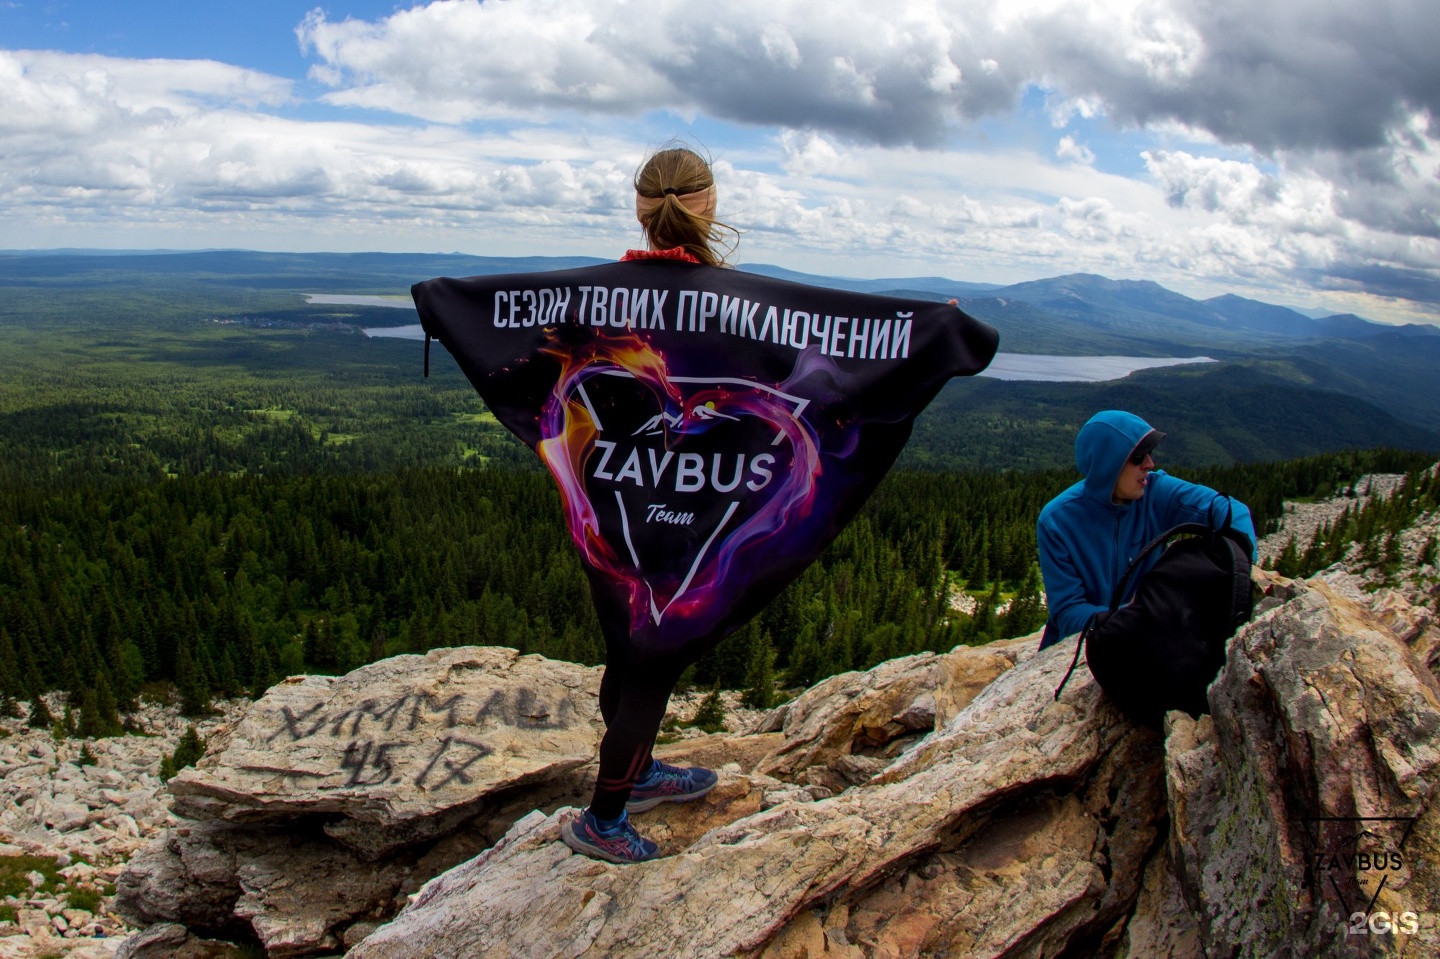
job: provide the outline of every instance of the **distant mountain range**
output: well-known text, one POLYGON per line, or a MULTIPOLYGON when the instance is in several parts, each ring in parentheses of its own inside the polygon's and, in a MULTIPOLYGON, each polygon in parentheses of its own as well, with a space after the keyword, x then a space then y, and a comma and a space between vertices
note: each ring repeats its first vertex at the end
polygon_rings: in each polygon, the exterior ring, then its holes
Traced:
MULTIPOLYGON (((1041 433, 1047 448, 1072 433, 1095 408, 1129 406, 1157 420, 1173 435, 1167 450, 1192 462, 1274 458, 1349 447, 1383 445, 1440 450, 1440 327, 1385 325, 1349 314, 1318 317, 1231 294, 1197 301, 1148 281, 1115 280, 1085 273, 1001 286, 930 277, 860 279, 806 274, 767 265, 744 264, 741 270, 831 288, 936 300, 958 299, 962 308, 1000 330, 1002 351, 1013 353, 1166 357, 1211 356, 1219 363, 1151 370, 1104 384, 968 382, 952 384, 920 425, 908 461, 938 465, 1021 465, 1041 433), (941 451, 967 447, 961 461, 941 451)), ((607 262, 593 257, 478 257, 459 254, 312 253, 306 254, 216 250, 184 253, 70 251, 0 252, 0 287, 134 290, 183 282, 187 290, 389 294, 404 292, 412 282, 438 275, 463 276, 565 269, 607 262)), ((1054 465, 1053 449, 1037 465, 1054 465)))

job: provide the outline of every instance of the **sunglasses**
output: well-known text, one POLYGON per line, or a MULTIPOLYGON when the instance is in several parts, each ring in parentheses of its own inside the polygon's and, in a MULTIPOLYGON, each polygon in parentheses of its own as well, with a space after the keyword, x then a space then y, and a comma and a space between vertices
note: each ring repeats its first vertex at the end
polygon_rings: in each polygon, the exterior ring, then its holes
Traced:
POLYGON ((1133 465, 1138 466, 1142 465, 1146 458, 1153 455, 1153 448, 1135 451, 1128 457, 1128 462, 1133 465))

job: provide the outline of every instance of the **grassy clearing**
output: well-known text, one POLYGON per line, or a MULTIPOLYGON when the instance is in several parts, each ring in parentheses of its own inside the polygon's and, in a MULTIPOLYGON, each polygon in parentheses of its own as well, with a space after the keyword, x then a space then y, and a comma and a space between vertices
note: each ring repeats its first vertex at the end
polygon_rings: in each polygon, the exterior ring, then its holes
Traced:
POLYGON ((9 856, 0 856, 0 898, 11 897, 23 898, 31 895, 32 887, 28 877, 31 872, 39 872, 45 879, 37 890, 41 894, 52 894, 64 883, 58 872, 59 868, 53 858, 19 855, 9 856))

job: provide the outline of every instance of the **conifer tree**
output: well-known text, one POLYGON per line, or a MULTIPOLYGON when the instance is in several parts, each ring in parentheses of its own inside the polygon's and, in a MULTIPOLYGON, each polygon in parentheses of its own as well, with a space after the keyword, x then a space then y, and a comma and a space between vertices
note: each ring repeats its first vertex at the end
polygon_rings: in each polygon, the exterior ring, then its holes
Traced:
POLYGON ((822 648, 817 636, 817 625, 812 622, 806 622, 801 628, 791 652, 790 661, 785 672, 785 681, 787 685, 809 687, 825 675, 821 671, 822 648))
POLYGON ((1269 566, 1281 575, 1288 577, 1294 577, 1298 574, 1300 563, 1295 537, 1291 536, 1287 540, 1285 546, 1279 555, 1271 559, 1269 566))
POLYGON ((1001 617, 999 625, 999 635, 1005 638, 1023 636, 1039 628, 1044 623, 1046 615, 1041 603, 1040 590, 1040 579, 1037 566, 1031 565, 1028 569, 1018 591, 1011 601, 1006 611, 1001 617))
POLYGON ((721 699, 719 683, 717 681, 703 701, 689 724, 708 733, 716 733, 724 730, 725 713, 723 703, 721 699))
POLYGON ((81 706, 77 722, 77 731, 80 736, 88 738, 99 738, 118 735, 122 732, 116 701, 108 681, 103 672, 98 675, 95 686, 86 690, 81 698, 81 706))
POLYGON ((318 664, 320 641, 318 627, 315 620, 311 619, 306 622, 302 632, 302 644, 304 660, 308 664, 318 664))
POLYGON ((27 725, 32 728, 43 729, 51 727, 54 723, 54 719, 43 697, 37 693, 32 698, 30 702, 27 720, 27 725))
POLYGON ((211 703, 211 691, 200 667, 191 656, 189 643, 182 643, 177 656, 176 673, 176 683, 180 698, 180 709, 182 714, 188 716, 202 716, 211 714, 213 710, 211 703))
POLYGON ((191 723, 182 736, 172 757, 177 771, 188 766, 192 766, 203 757, 206 747, 205 741, 199 736, 197 727, 191 723))
POLYGON ((266 691, 278 681, 278 677, 273 660, 266 645, 259 645, 254 660, 254 670, 250 678, 249 694, 252 699, 260 699, 266 691))
POLYGON ((769 709, 774 703, 774 665, 775 653, 769 632, 761 634, 756 630, 756 641, 751 644, 751 657, 745 680, 745 688, 741 702, 748 707, 758 709, 769 709))

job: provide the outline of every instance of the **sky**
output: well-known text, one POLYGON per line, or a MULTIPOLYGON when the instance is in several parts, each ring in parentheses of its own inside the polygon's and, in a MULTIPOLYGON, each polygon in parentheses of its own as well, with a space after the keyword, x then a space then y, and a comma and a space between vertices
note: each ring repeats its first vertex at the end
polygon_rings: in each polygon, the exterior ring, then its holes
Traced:
POLYGON ((1154 282, 1198 299, 1228 293, 1309 310, 1355 313, 1377 321, 1440 323, 1440 23, 1432 0, 736 0, 480 0, 198 3, 193 0, 0 0, 0 249, 74 248, 438 252, 612 257, 642 242, 633 214, 632 176, 648 152, 677 138, 708 155, 716 171, 721 219, 741 230, 735 261, 852 277, 939 276, 998 285, 1077 272, 1154 282))

